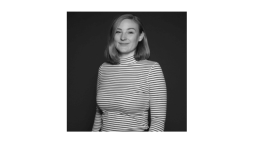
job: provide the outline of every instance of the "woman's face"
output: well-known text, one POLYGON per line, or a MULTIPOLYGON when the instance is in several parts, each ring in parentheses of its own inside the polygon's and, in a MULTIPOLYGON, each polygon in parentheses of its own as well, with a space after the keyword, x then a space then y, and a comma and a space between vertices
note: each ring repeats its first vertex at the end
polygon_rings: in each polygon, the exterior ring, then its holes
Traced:
POLYGON ((139 26, 138 28, 137 22, 136 24, 133 20, 128 19, 124 19, 117 28, 116 30, 115 37, 114 37, 116 49, 123 55, 130 54, 130 53, 134 53, 137 45, 139 41, 141 41, 143 37, 143 32, 140 36, 139 30, 139 26))

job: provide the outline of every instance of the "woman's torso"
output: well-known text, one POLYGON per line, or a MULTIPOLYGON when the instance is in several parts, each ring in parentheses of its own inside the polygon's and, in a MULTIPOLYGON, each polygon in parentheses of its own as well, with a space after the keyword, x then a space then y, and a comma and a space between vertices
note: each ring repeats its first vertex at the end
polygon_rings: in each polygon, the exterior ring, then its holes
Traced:
POLYGON ((103 131, 119 131, 126 130, 130 128, 142 127, 147 130, 148 126, 148 116, 149 102, 150 98, 148 86, 148 76, 151 68, 154 62, 146 60, 142 60, 137 62, 125 64, 116 65, 112 65, 105 63, 102 66, 100 70, 100 84, 98 88, 97 97, 97 103, 101 110, 104 112, 102 117, 103 119, 103 131))

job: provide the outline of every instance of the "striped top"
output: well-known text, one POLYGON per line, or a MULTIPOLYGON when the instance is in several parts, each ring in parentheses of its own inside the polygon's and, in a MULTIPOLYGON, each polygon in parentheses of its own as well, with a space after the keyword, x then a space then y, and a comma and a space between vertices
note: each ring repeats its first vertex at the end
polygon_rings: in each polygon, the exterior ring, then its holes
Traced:
POLYGON ((104 63, 100 66, 98 74, 97 87, 97 100, 96 113, 93 127, 92 131, 131 131, 137 129, 137 131, 141 130, 142 131, 149 129, 150 132, 157 131, 163 131, 165 123, 166 115, 166 104, 167 98, 166 85, 164 77, 162 70, 160 66, 157 62, 146 60, 136 61, 134 57, 133 56, 126 58, 120 58, 120 64, 115 65, 104 63), (150 107, 151 122, 151 126, 148 125, 148 111, 150 107))

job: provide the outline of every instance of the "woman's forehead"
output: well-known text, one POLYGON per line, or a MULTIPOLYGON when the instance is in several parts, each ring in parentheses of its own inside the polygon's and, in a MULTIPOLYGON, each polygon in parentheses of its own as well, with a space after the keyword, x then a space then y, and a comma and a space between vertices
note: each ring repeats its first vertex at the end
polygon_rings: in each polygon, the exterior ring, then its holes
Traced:
POLYGON ((137 30, 138 28, 138 24, 132 20, 128 19, 123 19, 125 20, 122 20, 118 27, 117 28, 117 29, 121 29, 125 30, 128 29, 132 29, 137 30))

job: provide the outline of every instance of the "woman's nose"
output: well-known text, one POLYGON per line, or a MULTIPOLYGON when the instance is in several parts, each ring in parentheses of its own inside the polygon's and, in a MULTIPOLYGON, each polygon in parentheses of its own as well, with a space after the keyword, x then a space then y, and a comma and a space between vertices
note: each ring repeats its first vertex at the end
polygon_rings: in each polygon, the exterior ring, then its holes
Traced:
POLYGON ((121 40, 126 40, 126 35, 124 34, 121 35, 121 40))

